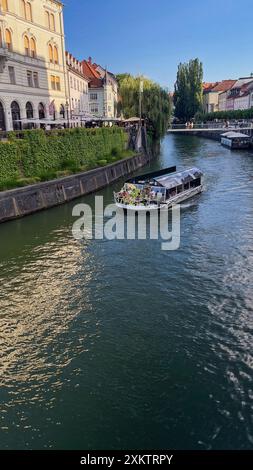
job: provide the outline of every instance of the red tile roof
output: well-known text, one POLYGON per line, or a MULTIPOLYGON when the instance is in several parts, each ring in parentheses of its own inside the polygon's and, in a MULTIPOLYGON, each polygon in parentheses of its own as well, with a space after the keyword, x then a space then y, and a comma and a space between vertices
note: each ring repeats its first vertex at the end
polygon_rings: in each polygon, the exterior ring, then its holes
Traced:
POLYGON ((211 91, 214 92, 224 92, 230 90, 236 82, 236 80, 232 80, 228 79, 230 80, 224 80, 220 82, 218 82, 216 86, 213 87, 211 91))
POLYGON ((87 62, 87 60, 83 60, 82 62, 83 72, 90 80, 90 86, 98 88, 103 86, 103 80, 101 76, 92 62, 90 58, 87 62))
POLYGON ((206 92, 211 90, 214 86, 218 84, 218 82, 204 82, 203 85, 203 89, 204 93, 206 90, 206 92))

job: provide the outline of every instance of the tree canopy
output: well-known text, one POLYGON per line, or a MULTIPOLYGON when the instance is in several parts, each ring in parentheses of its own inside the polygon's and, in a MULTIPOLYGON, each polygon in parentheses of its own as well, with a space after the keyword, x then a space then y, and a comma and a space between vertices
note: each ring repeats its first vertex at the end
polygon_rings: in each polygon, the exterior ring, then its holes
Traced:
POLYGON ((203 65, 197 58, 191 60, 187 63, 180 63, 178 67, 177 77, 175 85, 174 100, 175 109, 174 114, 178 119, 186 121, 192 119, 195 115, 198 112, 202 109, 203 91, 203 65))
POLYGON ((148 129, 152 132, 154 139, 160 139, 165 133, 168 127, 171 110, 171 103, 168 91, 164 89, 159 85, 151 80, 144 77, 136 77, 126 73, 124 74, 117 75, 117 79, 119 84, 119 91, 121 99, 119 106, 119 112, 126 118, 134 117, 139 115, 140 82, 143 81, 142 112, 142 117, 147 120, 148 129))

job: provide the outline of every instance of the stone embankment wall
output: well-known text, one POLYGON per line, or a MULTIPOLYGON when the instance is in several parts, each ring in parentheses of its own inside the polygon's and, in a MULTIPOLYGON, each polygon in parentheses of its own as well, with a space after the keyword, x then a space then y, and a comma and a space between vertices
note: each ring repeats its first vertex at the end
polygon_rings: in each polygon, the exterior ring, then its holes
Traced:
POLYGON ((148 163, 149 157, 144 154, 138 154, 133 157, 122 160, 110 165, 74 175, 51 181, 36 184, 22 188, 0 192, 0 222, 6 221, 27 215, 62 204, 66 202, 79 197, 96 191, 110 184, 115 181, 132 173, 148 163))

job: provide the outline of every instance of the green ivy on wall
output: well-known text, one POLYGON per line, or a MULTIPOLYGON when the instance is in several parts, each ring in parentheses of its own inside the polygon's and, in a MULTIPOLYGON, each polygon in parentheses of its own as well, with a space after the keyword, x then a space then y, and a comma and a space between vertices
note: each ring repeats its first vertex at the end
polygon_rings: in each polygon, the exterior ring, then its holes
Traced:
POLYGON ((102 161, 108 164, 118 159, 123 158, 127 140, 127 134, 123 129, 115 127, 110 128, 88 129, 78 128, 72 129, 58 130, 47 132, 40 130, 23 131, 19 133, 18 138, 15 133, 8 133, 8 142, 0 142, 0 189, 4 189, 4 183, 13 180, 24 180, 27 178, 42 180, 86 170, 98 167, 100 162, 102 161))

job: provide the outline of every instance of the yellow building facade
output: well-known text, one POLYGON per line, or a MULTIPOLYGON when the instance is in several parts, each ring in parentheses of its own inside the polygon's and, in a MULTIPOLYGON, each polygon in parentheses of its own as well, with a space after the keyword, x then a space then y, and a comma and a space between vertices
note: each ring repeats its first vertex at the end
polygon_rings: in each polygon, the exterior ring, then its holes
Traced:
POLYGON ((63 4, 57 0, 0 0, 0 130, 8 130, 45 125, 50 122, 54 121, 62 123, 66 122, 66 108, 68 104, 68 91, 65 55, 65 47, 63 13, 63 4))

